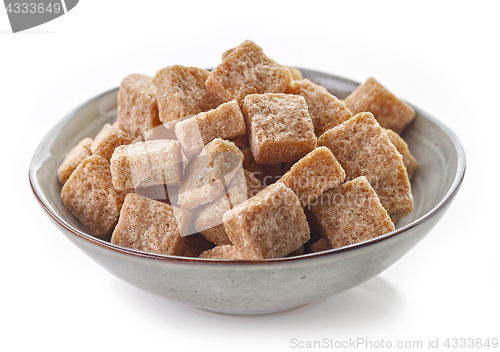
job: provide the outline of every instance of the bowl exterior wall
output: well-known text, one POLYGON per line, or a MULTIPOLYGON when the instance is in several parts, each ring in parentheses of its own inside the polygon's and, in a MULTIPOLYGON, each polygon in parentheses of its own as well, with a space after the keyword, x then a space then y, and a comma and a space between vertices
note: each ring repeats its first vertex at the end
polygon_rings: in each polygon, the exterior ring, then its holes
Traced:
POLYGON ((429 233, 445 212, 450 202, 438 214, 416 227, 411 228, 397 236, 352 250, 347 250, 331 254, 327 252, 320 256, 306 256, 300 260, 266 263, 236 263, 231 266, 227 263, 190 261, 183 258, 176 262, 143 256, 133 256, 95 244, 75 235, 56 222, 60 230, 77 246, 92 259, 115 276, 128 283, 147 292, 193 306, 222 313, 237 314, 263 314, 277 312, 329 297, 354 287, 374 277, 389 267, 403 256, 429 233))

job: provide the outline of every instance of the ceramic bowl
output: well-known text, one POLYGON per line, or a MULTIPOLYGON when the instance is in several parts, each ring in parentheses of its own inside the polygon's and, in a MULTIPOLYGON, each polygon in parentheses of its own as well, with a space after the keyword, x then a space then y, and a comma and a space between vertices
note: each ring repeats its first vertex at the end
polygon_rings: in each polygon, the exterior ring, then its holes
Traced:
MULTIPOLYGON (((60 197, 61 185, 57 178, 57 169, 67 152, 83 138, 95 136, 104 124, 116 121, 116 102, 117 88, 94 98, 80 106, 66 116, 45 136, 33 156, 29 172, 30 181, 34 194, 45 211, 63 234, 90 257, 115 276, 137 287, 154 294, 192 306, 223 313, 242 314, 264 314, 289 309, 345 291, 374 277, 392 265, 428 234, 448 209, 461 184, 465 170, 465 155, 461 143, 451 129, 415 106, 416 118, 404 131, 403 136, 418 162, 418 167, 412 182, 414 209, 411 214, 397 223, 396 230, 383 236, 361 243, 342 248, 294 257, 254 261, 237 260, 231 261, 190 258, 155 254, 119 247, 90 236, 64 206, 60 197)), ((355 89, 358 83, 333 75, 302 69, 304 77, 327 88, 331 93, 342 99, 355 89)))

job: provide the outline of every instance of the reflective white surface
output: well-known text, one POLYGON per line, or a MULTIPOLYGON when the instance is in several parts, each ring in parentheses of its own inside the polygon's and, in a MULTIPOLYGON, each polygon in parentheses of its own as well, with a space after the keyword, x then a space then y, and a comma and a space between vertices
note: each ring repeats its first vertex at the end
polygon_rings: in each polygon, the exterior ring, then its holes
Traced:
POLYGON ((500 192, 495 182, 499 122, 497 113, 499 52, 495 44, 500 29, 493 6, 484 1, 470 6, 449 1, 415 4, 398 2, 346 2, 327 4, 289 2, 285 5, 266 2, 254 7, 217 2, 201 3, 198 11, 193 3, 160 4, 156 1, 143 1, 142 9, 127 1, 84 2, 66 16, 41 27, 31 34, 9 35, 6 13, 0 10, 0 41, 4 54, 0 68, 0 112, 5 128, 0 142, 5 153, 1 176, 4 192, 2 218, 10 235, 4 237, 2 263, 4 318, 10 322, 2 343, 33 351, 42 347, 65 352, 70 345, 77 351, 120 349, 134 351, 168 346, 226 350, 254 351, 260 349, 290 350, 290 339, 335 339, 364 338, 392 340, 424 340, 431 338, 497 336, 500 286, 498 276, 500 240, 496 224, 500 192), (407 255, 381 275, 347 292, 283 313, 254 317, 223 316, 158 298, 118 280, 95 263, 57 231, 34 199, 27 181, 28 166, 37 144, 59 119, 83 101, 116 86, 123 76, 133 72, 152 74, 159 68, 175 63, 206 67, 216 65, 222 51, 250 37, 272 57, 283 63, 329 72, 361 81, 372 75, 401 97, 439 118, 456 132, 467 150, 467 177, 452 207, 432 232, 407 255), (164 17, 166 12, 190 15, 190 28, 185 27, 185 15, 164 17), (215 25, 207 25, 207 16, 213 17, 215 25), (298 19, 299 25, 290 25, 291 19, 298 19), (229 8, 239 13, 228 17, 229 8), (184 28, 180 36, 170 35, 184 28), (116 5, 122 5, 117 16, 116 5))

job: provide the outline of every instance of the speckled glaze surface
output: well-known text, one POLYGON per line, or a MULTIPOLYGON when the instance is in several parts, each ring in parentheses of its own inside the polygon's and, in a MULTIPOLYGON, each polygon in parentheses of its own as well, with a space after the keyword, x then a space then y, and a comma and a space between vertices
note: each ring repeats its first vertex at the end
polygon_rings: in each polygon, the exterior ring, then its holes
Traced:
MULTIPOLYGON (((86 102, 63 118, 44 138, 35 152, 30 166, 29 177, 34 194, 43 208, 61 232, 90 257, 118 278, 151 293, 189 305, 223 313, 240 314, 264 314, 288 309, 321 299, 352 288, 379 274, 393 264, 425 237, 446 212, 459 188, 465 173, 465 153, 459 140, 451 130, 421 110, 416 107, 417 116, 405 130, 403 136, 419 164, 413 179, 414 210, 410 215, 397 223, 396 230, 379 238, 351 246, 319 253, 287 258, 256 261, 235 260, 227 261, 159 255, 122 248, 92 237, 65 208, 60 198, 61 185, 57 178, 57 169, 67 152, 82 138, 95 136, 102 126, 116 119, 116 100, 117 88, 86 102)), ((304 77, 325 87, 340 99, 344 98, 359 84, 346 79, 323 73, 302 69, 304 77)))

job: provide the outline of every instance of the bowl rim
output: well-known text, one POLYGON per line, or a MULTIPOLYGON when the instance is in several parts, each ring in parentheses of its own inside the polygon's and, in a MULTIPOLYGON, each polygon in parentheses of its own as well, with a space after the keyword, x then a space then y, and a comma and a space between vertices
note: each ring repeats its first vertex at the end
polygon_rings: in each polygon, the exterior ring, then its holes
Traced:
MULTIPOLYGON (((124 254, 145 258, 154 259, 176 263, 213 264, 263 264, 293 262, 300 260, 318 258, 335 255, 365 247, 394 237, 425 222, 441 211, 454 197, 458 191, 464 179, 466 167, 466 157, 464 148, 457 135, 445 124, 414 105, 410 104, 420 116, 438 126, 451 140, 457 154, 457 172, 449 189, 439 203, 426 213, 405 226, 383 235, 369 240, 343 247, 329 250, 290 257, 266 259, 215 259, 177 256, 153 253, 118 246, 92 236, 73 227, 58 215, 39 186, 37 172, 39 163, 38 156, 44 154, 50 142, 52 136, 70 120, 76 112, 91 102, 99 99, 118 90, 116 87, 89 99, 69 112, 55 125, 46 134, 35 150, 29 168, 29 180, 32 191, 35 197, 47 214, 69 233, 98 246, 124 254)), ((307 69, 303 69, 309 72, 328 76, 333 79, 356 85, 361 83, 346 78, 323 72, 307 69)))

